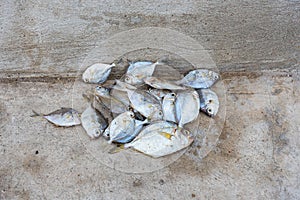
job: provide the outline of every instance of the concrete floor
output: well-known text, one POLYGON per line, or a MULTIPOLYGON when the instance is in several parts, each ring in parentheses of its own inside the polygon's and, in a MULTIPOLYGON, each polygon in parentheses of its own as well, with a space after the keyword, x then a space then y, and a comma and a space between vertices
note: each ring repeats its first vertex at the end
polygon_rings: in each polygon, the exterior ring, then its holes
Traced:
MULTIPOLYGON (((63 2, 57 0, 49 2, 17 1, 1 1, 0 6, 0 70, 0 199, 253 199, 300 199, 299 173, 300 169, 300 141, 299 136, 300 128, 299 23, 299 14, 300 4, 296 1, 255 1, 248 2, 232 1, 166 1, 162 3, 155 1, 151 3, 113 0, 109 2, 81 1, 63 2), (211 64, 216 66, 222 77, 222 84, 214 88, 222 94, 220 121, 226 120, 214 134, 220 138, 213 137, 200 145, 195 145, 172 160, 166 160, 145 170, 140 163, 129 159, 124 165, 116 160, 99 156, 104 154, 91 151, 93 141, 86 140, 80 128, 58 128, 38 118, 30 118, 32 108, 46 113, 62 106, 77 106, 79 110, 83 109, 74 96, 74 86, 80 86, 77 76, 93 51, 103 41, 108 41, 111 36, 142 27, 158 27, 176 31, 197 41, 212 57, 211 64), (211 148, 206 151, 201 151, 209 142, 211 148)), ((173 64, 180 67, 176 70, 183 73, 190 66, 185 61, 177 60, 173 64)), ((160 50, 150 55, 146 53, 139 55, 130 53, 124 57, 159 56, 160 50)), ((180 50, 183 43, 179 41, 173 41, 173 46, 180 50)), ((112 78, 121 77, 122 70, 114 71, 112 78)), ((189 56, 193 46, 191 42, 184 59, 189 56)), ((120 46, 127 44, 121 42, 130 40, 121 37, 120 46)), ((102 58, 111 59, 112 55, 108 53, 102 58)), ((148 39, 142 42, 152 47, 148 39)), ((153 47, 159 47, 162 42, 157 42, 153 47)), ((163 34, 158 34, 158 41, 163 34)), ((108 45, 107 52, 112 52, 108 45)), ((162 74, 169 71, 165 69, 162 74)))

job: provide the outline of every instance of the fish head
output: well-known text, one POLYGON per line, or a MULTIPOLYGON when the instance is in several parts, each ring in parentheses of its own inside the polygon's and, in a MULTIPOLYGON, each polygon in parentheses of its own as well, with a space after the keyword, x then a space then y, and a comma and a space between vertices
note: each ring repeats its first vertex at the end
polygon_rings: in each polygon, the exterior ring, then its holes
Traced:
POLYGON ((168 93, 168 94, 164 96, 164 99, 172 101, 175 101, 177 95, 175 94, 177 93, 168 93))
POLYGON ((208 115, 208 116, 213 117, 217 114, 218 110, 218 108, 219 106, 211 100, 210 99, 211 103, 207 104, 203 111, 208 115))
POLYGON ((220 76, 219 78, 219 74, 213 71, 209 71, 209 78, 210 76, 212 80, 215 81, 219 80, 220 76))
POLYGON ((186 137, 187 141, 188 144, 192 143, 194 140, 194 136, 190 133, 191 132, 185 129, 183 129, 182 132, 182 134, 186 137))
POLYGON ((107 127, 103 133, 103 137, 107 140, 110 138, 110 134, 109 127, 107 127))
POLYGON ((109 89, 101 86, 97 86, 95 89, 95 91, 96 95, 103 96, 109 96, 109 91, 110 93, 109 89))
POLYGON ((160 110, 156 110, 158 111, 153 112, 152 116, 149 117, 150 122, 151 121, 156 121, 164 119, 163 118, 163 112, 160 110))
POLYGON ((175 134, 177 138, 181 141, 180 143, 184 145, 190 144, 194 141, 194 137, 187 129, 183 129, 179 128, 180 129, 176 129, 175 134))
POLYGON ((96 131, 95 129, 93 134, 94 138, 97 138, 101 136, 102 135, 102 131, 100 129, 96 129, 96 131))
POLYGON ((129 117, 134 119, 135 117, 135 115, 133 111, 128 111, 127 114, 129 117))
POLYGON ((141 84, 144 82, 142 80, 137 77, 130 74, 127 74, 125 77, 125 83, 127 83, 131 85, 136 85, 141 84))

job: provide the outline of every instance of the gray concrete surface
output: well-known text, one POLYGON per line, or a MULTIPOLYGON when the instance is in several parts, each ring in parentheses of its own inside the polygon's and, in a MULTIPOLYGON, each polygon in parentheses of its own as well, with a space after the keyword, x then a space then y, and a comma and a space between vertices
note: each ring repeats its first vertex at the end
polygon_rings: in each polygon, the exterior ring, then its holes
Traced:
POLYGON ((33 1, 0 1, 0 10, 0 129, 0 199, 244 199, 300 199, 299 173, 300 169, 299 146, 300 109, 299 48, 299 1, 171 1, 146 3, 146 1, 76 1, 64 2, 56 0, 51 2, 33 1), (131 174, 120 172, 104 165, 88 151, 73 129, 64 129, 55 127, 40 119, 29 117, 33 108, 47 112, 62 106, 72 106, 71 99, 73 84, 79 67, 92 49, 100 42, 117 33, 135 28, 152 26, 173 29, 198 40, 209 52, 219 69, 226 87, 226 121, 217 145, 204 159, 194 159, 192 149, 171 165, 151 173, 131 174))

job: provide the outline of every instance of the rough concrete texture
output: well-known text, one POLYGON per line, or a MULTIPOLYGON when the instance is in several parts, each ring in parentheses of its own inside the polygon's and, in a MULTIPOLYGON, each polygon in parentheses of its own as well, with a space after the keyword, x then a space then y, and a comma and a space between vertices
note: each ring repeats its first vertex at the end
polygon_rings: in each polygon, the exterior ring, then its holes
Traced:
POLYGON ((299 47, 299 13, 300 5, 298 1, 185 1, 155 1, 151 3, 144 1, 78 1, 64 2, 56 0, 49 2, 35 1, 0 1, 0 86, 0 199, 244 199, 300 199, 299 173, 300 169, 299 145, 300 110, 299 47), (71 94, 78 67, 97 43, 117 33, 135 28, 152 26, 173 29, 191 37, 198 41, 208 50, 219 69, 226 88, 226 121, 217 145, 204 159, 196 159, 188 152, 175 162, 164 168, 151 173, 131 174, 120 172, 104 165, 88 151, 72 128, 58 128, 38 118, 30 118, 32 107, 44 112, 51 111, 61 106, 71 106, 71 94))

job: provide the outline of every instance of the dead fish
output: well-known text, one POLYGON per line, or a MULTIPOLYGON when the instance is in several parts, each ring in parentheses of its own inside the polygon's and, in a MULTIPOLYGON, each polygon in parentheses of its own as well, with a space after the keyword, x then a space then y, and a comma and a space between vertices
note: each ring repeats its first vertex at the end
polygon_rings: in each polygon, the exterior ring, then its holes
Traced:
POLYGON ((100 87, 102 86, 97 86, 95 89, 95 94, 104 105, 112 111, 110 112, 117 113, 122 113, 128 110, 128 106, 127 106, 121 102, 121 101, 110 95, 110 91, 108 88, 100 87))
POLYGON ((155 77, 146 77, 145 79, 144 77, 144 82, 148 85, 154 88, 160 89, 175 90, 185 90, 188 88, 180 86, 170 81, 165 80, 155 77))
POLYGON ((180 130, 175 128, 170 130, 170 128, 164 128, 158 129, 144 134, 141 132, 141 136, 136 138, 130 143, 124 145, 125 148, 132 148, 147 155, 152 157, 157 158, 171 154, 181 150, 187 147, 192 143, 194 139, 192 135, 187 130, 181 129, 180 130))
POLYGON ((94 138, 92 139, 97 138, 102 135, 105 129, 107 128, 108 124, 106 120, 102 114, 94 108, 93 108, 91 104, 89 104, 89 105, 86 109, 81 115, 81 121, 82 125, 89 137, 94 138))
POLYGON ((129 142, 135 138, 142 128, 143 124, 148 123, 148 120, 142 121, 137 120, 134 118, 134 114, 132 111, 128 111, 121 114, 114 119, 109 126, 109 127, 108 131, 105 131, 106 137, 109 137, 109 143, 115 142, 120 143, 125 143, 129 142))
POLYGON ((127 70, 125 78, 125 82, 132 85, 140 85, 144 83, 143 79, 146 77, 151 76, 152 76, 156 66, 162 63, 158 61, 154 63, 149 61, 138 61, 140 62, 136 62, 130 63, 130 64, 127 70))
POLYGON ((162 104, 163 115, 163 119, 167 121, 170 121, 176 123, 176 111, 175 106, 176 94, 174 93, 168 93, 168 94, 164 96, 162 104))
POLYGON ((134 109, 150 120, 153 121, 157 120, 161 120, 163 117, 163 115, 160 102, 158 101, 152 96, 146 92, 141 90, 137 90, 131 91, 131 90, 127 92, 131 103, 132 108, 134 109))
POLYGON ((184 78, 176 82, 177 84, 186 86, 199 89, 200 88, 207 88, 211 87, 214 83, 216 83, 219 78, 219 76, 216 72, 205 69, 197 69, 199 70, 194 70, 189 72, 184 78))
POLYGON ((61 109, 55 111, 48 114, 40 114, 33 110, 34 113, 35 114, 30 117, 40 116, 46 119, 50 122, 57 126, 68 127, 77 125, 81 124, 80 118, 80 114, 75 110, 71 108, 66 108, 62 107, 61 109))
POLYGON ((150 88, 146 91, 157 99, 157 100, 162 101, 163 97, 171 91, 165 90, 163 90, 154 88, 150 88))
POLYGON ((110 64, 96 63, 86 69, 82 76, 83 81, 89 83, 96 83, 100 84, 105 82, 107 79, 111 71, 112 67, 116 67, 114 63, 110 64))
POLYGON ((208 116, 213 117, 217 114, 219 107, 219 102, 218 97, 216 93, 209 89, 200 89, 196 91, 198 92, 200 99, 200 110, 208 115, 208 116))
POLYGON ((200 102, 198 93, 195 90, 191 91, 193 90, 189 91, 188 91, 177 93, 177 96, 175 104, 176 113, 176 117, 179 127, 183 127, 183 125, 193 121, 194 120, 198 117, 199 113, 200 106, 200 102))

